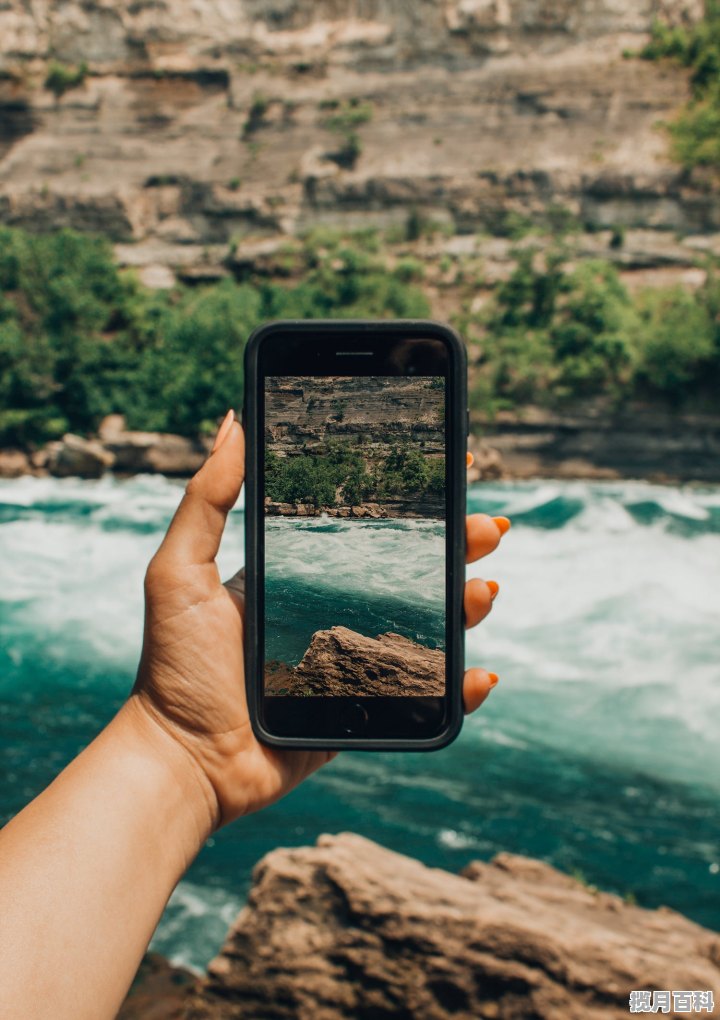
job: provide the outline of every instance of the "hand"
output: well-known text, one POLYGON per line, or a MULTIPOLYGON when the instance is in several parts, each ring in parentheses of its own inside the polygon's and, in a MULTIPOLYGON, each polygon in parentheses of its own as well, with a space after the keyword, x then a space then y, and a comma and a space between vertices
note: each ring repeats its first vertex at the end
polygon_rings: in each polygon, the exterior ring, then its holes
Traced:
MULTIPOLYGON (((244 477, 245 448, 243 430, 230 413, 220 429, 212 454, 190 482, 161 546, 148 567, 145 584, 146 608, 143 652, 131 701, 139 714, 139 725, 160 728, 180 745, 208 803, 215 828, 274 802, 334 756, 335 752, 274 750, 257 741, 250 725, 245 695, 243 643, 243 597, 222 584, 215 561, 227 514, 237 500, 244 477)), ((505 519, 476 514, 467 519, 468 563, 492 552, 509 524, 505 519)), ((474 626, 489 613, 498 585, 475 578, 466 584, 464 604, 467 626, 474 626)), ((483 702, 498 677, 476 667, 464 674, 465 711, 473 711, 483 702)))

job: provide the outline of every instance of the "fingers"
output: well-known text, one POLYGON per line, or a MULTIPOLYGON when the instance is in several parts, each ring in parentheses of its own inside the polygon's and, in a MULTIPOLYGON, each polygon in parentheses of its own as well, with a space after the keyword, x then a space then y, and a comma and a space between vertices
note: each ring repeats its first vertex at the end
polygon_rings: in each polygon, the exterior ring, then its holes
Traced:
POLYGON ((206 564, 213 561, 218 551, 227 515, 238 498, 244 477, 245 447, 243 430, 231 410, 220 428, 212 453, 186 487, 186 491, 159 550, 158 556, 171 558, 175 566, 206 564))
POLYGON ((498 682, 498 675, 480 668, 473 668, 466 671, 463 684, 463 701, 466 715, 473 712, 483 703, 492 689, 498 682))
POLYGON ((464 594, 464 603, 465 625, 468 629, 474 627, 486 617, 491 610, 493 602, 499 592, 499 585, 494 581, 486 581, 476 578, 466 582, 464 594))
POLYGON ((498 545, 502 537, 510 527, 510 520, 505 517, 494 517, 484 514, 471 514, 466 519, 466 562, 471 563, 491 553, 498 545))

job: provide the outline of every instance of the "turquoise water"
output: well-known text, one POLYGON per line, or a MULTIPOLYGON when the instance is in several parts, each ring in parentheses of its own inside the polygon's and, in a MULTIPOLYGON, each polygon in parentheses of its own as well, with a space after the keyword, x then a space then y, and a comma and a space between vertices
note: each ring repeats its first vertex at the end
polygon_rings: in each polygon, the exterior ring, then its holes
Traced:
POLYGON ((316 631, 340 624, 372 638, 389 630, 433 648, 445 648, 445 527, 443 521, 419 519, 365 520, 341 520, 324 516, 320 518, 266 518, 265 548, 266 570, 266 659, 297 665, 316 631))
MULTIPOLYGON (((309 843, 322 831, 352 830, 450 870, 503 850, 535 855, 649 906, 665 903, 720 931, 720 635, 720 490, 684 490, 639 484, 546 483, 488 485, 470 492, 471 508, 510 514, 515 526, 488 563, 469 572, 497 578, 502 590, 491 617, 467 639, 468 660, 498 671, 502 682, 452 747, 434 755, 344 755, 278 805, 216 834, 173 896, 154 942, 155 948, 199 968, 215 953, 246 892, 253 864, 272 846, 309 843)), ((132 682, 142 634, 142 573, 175 507, 181 487, 161 478, 140 478, 123 482, 25 479, 0 484, 0 821, 6 820, 49 781, 113 714, 132 682)), ((242 562, 242 509, 232 513, 221 553, 222 572, 229 576, 242 562)), ((418 584, 418 605, 433 597, 418 584)))

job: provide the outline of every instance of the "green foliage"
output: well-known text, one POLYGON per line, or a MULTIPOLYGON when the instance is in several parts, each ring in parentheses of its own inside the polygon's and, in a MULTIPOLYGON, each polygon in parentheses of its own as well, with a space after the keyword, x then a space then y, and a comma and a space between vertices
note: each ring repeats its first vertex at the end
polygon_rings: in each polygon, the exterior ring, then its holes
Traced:
POLYGON ((668 127, 673 141, 674 156, 686 167, 705 166, 720 170, 720 86, 716 84, 704 91, 702 96, 692 100, 668 127))
POLYGON ((614 250, 619 250, 624 246, 625 240, 625 229, 623 225, 614 225, 612 232, 609 247, 614 250))
POLYGON ((444 458, 428 458, 421 451, 406 444, 393 446, 384 459, 344 441, 331 440, 322 453, 292 455, 282 458, 271 452, 266 453, 265 467, 266 495, 276 502, 311 504, 317 508, 341 505, 356 505, 366 500, 391 499, 428 492, 442 493, 445 482, 444 458))
POLYGON ((430 471, 427 459, 417 448, 403 446, 394 448, 387 458, 384 466, 386 485, 402 493, 412 493, 426 491, 430 478, 430 471))
POLYGON ((398 260, 394 270, 394 276, 402 282, 407 283, 418 280, 422 280, 424 273, 424 266, 419 260, 408 256, 398 260))
POLYGON ((717 371, 719 350, 717 344, 717 317, 713 315, 707 301, 707 287, 699 298, 678 287, 663 291, 648 291, 642 296, 640 307, 642 326, 640 334, 641 354, 638 375, 652 389, 679 397, 689 385, 717 371))
POLYGON ((256 92, 253 96, 249 109, 247 118, 243 126, 243 138, 249 138, 266 123, 265 119, 267 111, 269 107, 269 99, 262 93, 256 92))
POLYGON ((330 105, 325 104, 323 110, 329 110, 322 119, 321 123, 324 128, 337 134, 346 135, 372 119, 374 110, 372 103, 360 101, 356 96, 344 102, 331 101, 330 105))
POLYGON ((356 129, 373 119, 373 103, 361 101, 357 96, 342 102, 335 100, 326 100, 319 104, 322 111, 321 125, 327 130, 340 136, 340 147, 326 155, 344 169, 353 169, 362 152, 362 144, 356 129))
POLYGON ((83 84, 88 74, 88 65, 84 61, 79 65, 75 67, 56 62, 50 62, 44 83, 44 87, 53 93, 58 100, 66 92, 83 84))
POLYGON ((243 399, 242 355, 245 338, 259 322, 275 317, 424 317, 430 312, 423 293, 387 272, 383 261, 377 257, 377 239, 366 232, 348 237, 328 232, 310 237, 293 252, 304 277, 294 288, 268 282, 238 284, 228 280, 214 286, 159 292, 143 288, 131 274, 117 270, 109 243, 65 230, 49 235, 31 235, 19 230, 0 229, 0 443, 26 445, 56 437, 68 430, 91 432, 107 412, 124 412, 131 427, 174 431, 193 436, 243 399))
POLYGON ((650 41, 640 54, 646 60, 671 59, 691 69, 692 98, 668 126, 672 140, 674 156, 687 168, 703 165, 720 171, 720 1, 706 0, 704 18, 690 28, 672 27, 660 21, 655 21, 650 41))
POLYGON ((342 139, 340 146, 331 152, 327 152, 327 158, 331 160, 341 167, 347 169, 353 169, 362 152, 362 145, 359 137, 357 133, 353 131, 346 134, 342 139))
MULTIPOLYGON (((0 228, 0 443, 27 446, 54 438, 69 430, 88 433, 110 412, 124 413, 131 427, 197 435, 243 399, 242 352, 245 339, 257 324, 270 318, 424 318, 430 311, 426 297, 413 282, 422 272, 422 263, 405 258, 389 273, 373 232, 346 234, 322 228, 288 247, 294 283, 290 286, 263 278, 240 284, 227 280, 213 286, 154 292, 140 285, 132 273, 119 271, 107 242, 64 230, 45 236, 0 228)), ((557 406, 588 396, 621 401, 636 397, 715 405, 720 384, 720 282, 712 270, 705 285, 695 292, 674 288, 631 295, 610 263, 595 261, 572 266, 560 247, 544 256, 527 249, 516 253, 516 268, 478 312, 467 315, 461 327, 474 341, 472 405, 484 409, 535 403, 557 406)), ((333 452, 333 473, 328 477, 321 466, 306 465, 314 498, 327 497, 329 485, 348 486, 345 498, 355 501, 381 486, 386 492, 435 491, 440 482, 432 461, 392 460, 375 478, 357 452, 333 452)), ((347 409, 339 403, 333 414, 342 422, 347 409)), ((298 474, 294 492, 306 483, 298 474)))
POLYGON ((720 370, 720 289, 713 275, 696 294, 679 288, 646 291, 633 297, 624 286, 615 268, 607 262, 589 261, 569 267, 561 250, 550 254, 543 261, 535 251, 518 252, 516 268, 507 281, 499 285, 487 309, 465 323, 468 331, 477 331, 477 361, 470 406, 483 411, 532 403, 556 407, 588 397, 605 397, 616 403, 636 397, 661 398, 675 403, 694 398, 716 402, 720 370))

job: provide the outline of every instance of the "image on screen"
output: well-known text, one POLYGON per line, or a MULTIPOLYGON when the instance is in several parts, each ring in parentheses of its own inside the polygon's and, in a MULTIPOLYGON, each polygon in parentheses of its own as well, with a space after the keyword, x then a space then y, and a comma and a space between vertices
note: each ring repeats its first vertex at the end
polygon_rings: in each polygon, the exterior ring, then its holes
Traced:
POLYGON ((442 696, 445 690, 445 381, 443 377, 379 376, 270 376, 265 378, 265 459, 264 486, 265 610, 264 685, 267 696, 383 697, 442 696))

